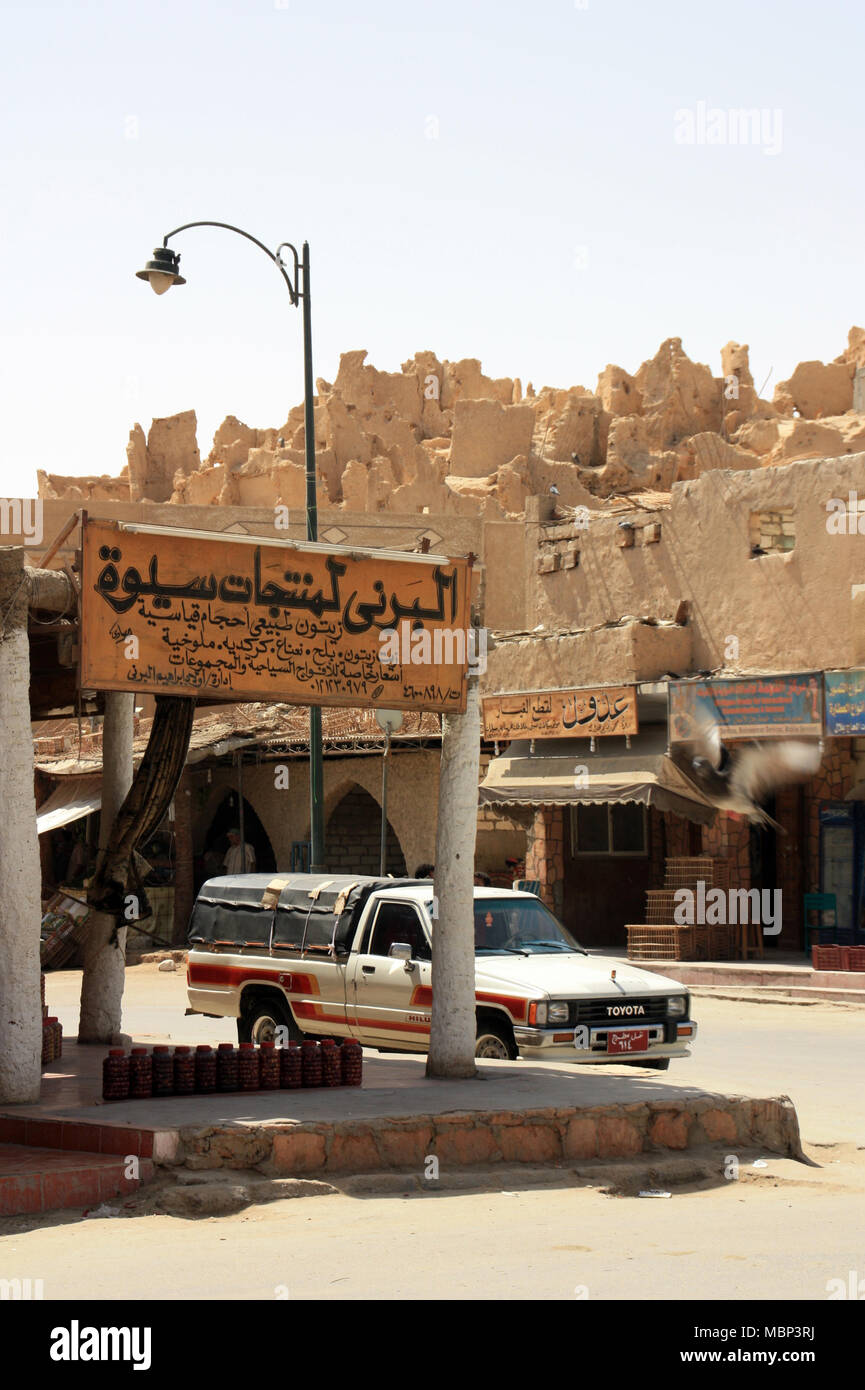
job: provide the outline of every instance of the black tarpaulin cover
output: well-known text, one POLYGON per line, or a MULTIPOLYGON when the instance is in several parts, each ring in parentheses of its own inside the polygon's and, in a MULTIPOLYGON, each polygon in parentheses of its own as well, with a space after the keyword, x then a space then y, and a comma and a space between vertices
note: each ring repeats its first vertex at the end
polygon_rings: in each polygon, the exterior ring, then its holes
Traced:
POLYGON ((336 947, 349 948, 365 902, 374 889, 405 885, 416 880, 344 875, 310 874, 283 875, 271 873, 228 876, 211 879, 202 886, 192 912, 188 936, 189 946, 213 945, 329 951, 336 947))

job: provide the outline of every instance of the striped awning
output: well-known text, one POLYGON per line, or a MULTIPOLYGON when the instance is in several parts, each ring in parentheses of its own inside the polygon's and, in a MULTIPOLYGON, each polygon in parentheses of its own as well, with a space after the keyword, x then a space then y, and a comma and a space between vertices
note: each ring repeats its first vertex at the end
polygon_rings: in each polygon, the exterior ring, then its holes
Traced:
POLYGON ((651 727, 632 738, 630 749, 620 737, 608 741, 616 746, 609 752, 600 738, 596 742, 602 746, 593 755, 586 740, 549 740, 536 742, 534 756, 527 741, 511 743, 505 755, 492 759, 479 790, 481 804, 530 806, 636 802, 674 812, 696 822, 709 825, 715 817, 715 808, 666 755, 666 729, 651 727))

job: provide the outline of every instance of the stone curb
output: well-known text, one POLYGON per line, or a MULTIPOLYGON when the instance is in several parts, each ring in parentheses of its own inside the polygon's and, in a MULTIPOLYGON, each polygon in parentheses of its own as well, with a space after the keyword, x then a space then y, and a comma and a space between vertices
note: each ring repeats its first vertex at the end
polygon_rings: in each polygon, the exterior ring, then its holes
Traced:
POLYGON ((245 1168, 276 1176, 363 1174, 400 1169, 421 1169, 431 1156, 452 1167, 488 1166, 499 1163, 544 1165, 578 1160, 632 1158, 638 1155, 723 1145, 730 1150, 753 1148, 803 1159, 796 1110, 788 1097, 760 1098, 703 1094, 699 1096, 614 1106, 554 1108, 493 1112, 456 1112, 356 1120, 337 1123, 304 1122, 180 1129, 175 1153, 167 1161, 193 1170, 245 1168))

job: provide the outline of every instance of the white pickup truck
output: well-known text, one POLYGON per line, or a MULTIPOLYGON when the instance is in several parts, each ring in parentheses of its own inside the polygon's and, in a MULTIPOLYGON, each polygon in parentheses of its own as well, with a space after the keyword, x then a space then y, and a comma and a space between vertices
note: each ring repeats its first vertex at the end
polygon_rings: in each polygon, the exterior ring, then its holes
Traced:
MULTIPOLYGON (((189 1012, 237 1019, 240 1041, 272 1040, 280 1026, 292 1037, 351 1037, 379 1051, 427 1052, 431 1010, 431 948, 435 911, 432 880, 398 880, 305 874, 276 877, 257 874, 211 879, 200 890, 190 921, 188 972, 189 1012)), ((632 1064, 666 1070, 672 1057, 685 1057, 696 1034, 687 989, 670 979, 585 952, 534 894, 490 888, 474 888, 474 914, 478 1057, 632 1064)))

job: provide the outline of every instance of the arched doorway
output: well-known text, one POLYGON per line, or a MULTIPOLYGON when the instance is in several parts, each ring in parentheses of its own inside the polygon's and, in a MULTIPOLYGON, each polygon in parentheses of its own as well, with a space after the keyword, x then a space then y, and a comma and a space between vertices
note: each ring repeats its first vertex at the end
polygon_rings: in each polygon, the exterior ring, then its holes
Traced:
MULTIPOLYGON (((381 806, 362 786, 354 785, 343 797, 333 811, 328 821, 325 834, 326 861, 328 872, 378 875, 380 866, 381 806)), ((386 849, 386 871, 396 877, 406 877, 405 859, 396 833, 388 821, 386 849)))
MULTIPOLYGON (((205 880, 225 873, 222 862, 229 845, 228 832, 240 824, 239 804, 237 793, 232 791, 225 795, 216 810, 205 838, 203 855, 196 858, 196 891, 205 880)), ((270 840, 255 810, 244 796, 243 804, 244 838, 254 848, 256 859, 256 872, 267 872, 277 870, 276 858, 270 840)))

